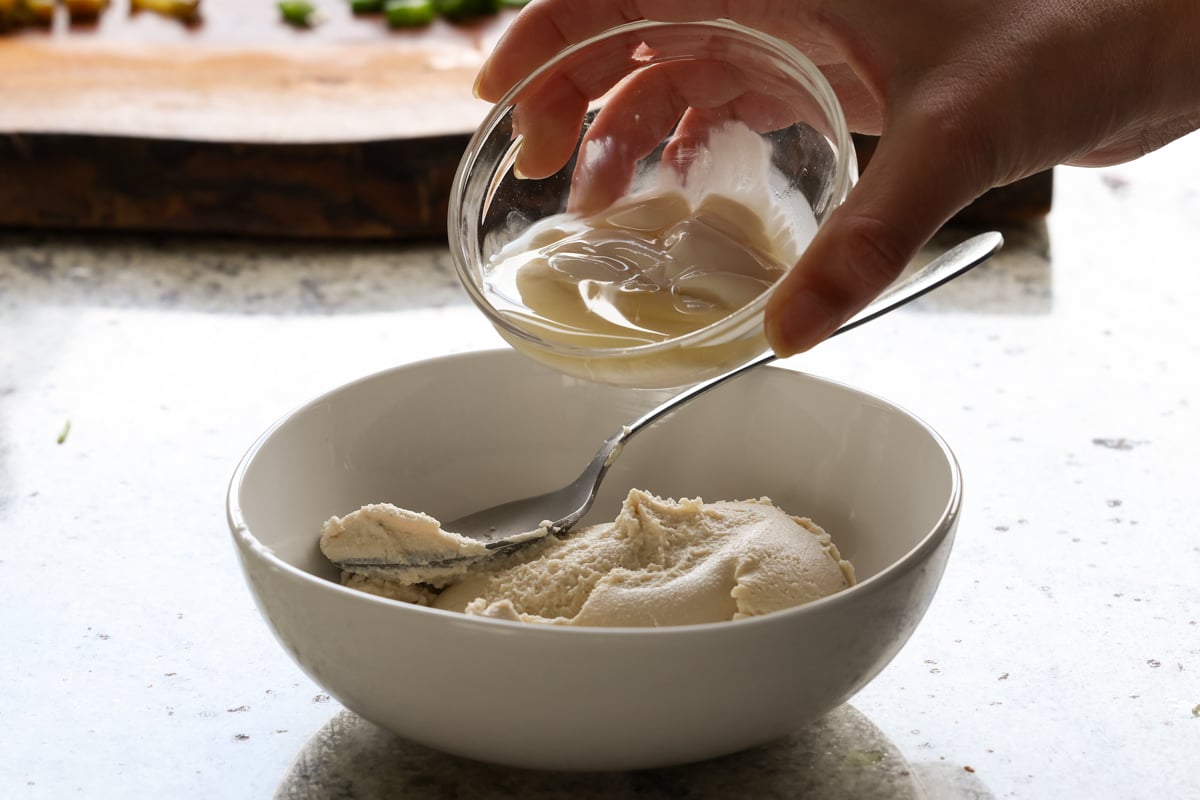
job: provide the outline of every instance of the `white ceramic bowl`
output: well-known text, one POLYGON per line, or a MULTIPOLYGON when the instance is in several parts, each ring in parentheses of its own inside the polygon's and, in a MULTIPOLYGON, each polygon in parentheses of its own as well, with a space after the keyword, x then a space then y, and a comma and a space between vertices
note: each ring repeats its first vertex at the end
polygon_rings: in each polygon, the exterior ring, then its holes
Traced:
POLYGON ((726 754, 786 735, 846 701, 882 669, 912 634, 937 588, 951 545, 960 507, 960 472, 951 451, 935 432, 899 407, 848 387, 780 368, 761 368, 702 398, 631 442, 611 470, 591 519, 612 519, 629 488, 636 486, 666 496, 700 496, 708 500, 769 496, 788 512, 810 516, 828 529, 858 571, 859 583, 849 590, 799 608, 738 622, 653 629, 535 627, 407 605, 343 588, 317 547, 322 522, 370 502, 388 501, 450 519, 489 504, 554 488, 576 475, 610 431, 666 396, 663 392, 616 389, 564 376, 510 351, 473 353, 402 366, 341 387, 285 416, 254 444, 232 476, 227 515, 244 571, 260 609, 284 647, 311 678, 352 711, 403 736, 449 753, 510 765, 546 769, 601 770, 664 766, 726 754))

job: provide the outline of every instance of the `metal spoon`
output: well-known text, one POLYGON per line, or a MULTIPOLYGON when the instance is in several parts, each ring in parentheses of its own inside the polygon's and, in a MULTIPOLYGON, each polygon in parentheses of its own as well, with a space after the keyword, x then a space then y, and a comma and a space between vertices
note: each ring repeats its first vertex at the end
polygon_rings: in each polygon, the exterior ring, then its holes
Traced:
MULTIPOLYGON (((591 507, 602 481, 626 442, 643 430, 697 397, 750 370, 775 360, 776 356, 769 352, 726 373, 689 387, 615 433, 604 442, 582 474, 569 484, 555 491, 494 506, 443 524, 442 528, 483 542, 489 553, 440 561, 408 564, 388 563, 368 558, 336 562, 345 570, 365 569, 378 576, 403 581, 405 571, 427 574, 431 569, 452 568, 505 553, 549 535, 560 535, 574 526, 591 507)), ((973 237, 949 250, 877 298, 834 332, 831 337, 851 330, 915 299, 983 262, 1001 247, 1004 238, 997 232, 987 232, 973 237)))

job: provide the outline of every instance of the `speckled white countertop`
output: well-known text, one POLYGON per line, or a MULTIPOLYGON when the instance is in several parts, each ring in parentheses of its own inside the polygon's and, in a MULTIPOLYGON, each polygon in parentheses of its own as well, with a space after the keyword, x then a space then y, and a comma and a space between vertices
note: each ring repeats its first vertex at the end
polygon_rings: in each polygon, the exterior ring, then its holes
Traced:
POLYGON ((628 775, 572 776, 522 773, 452 759, 398 740, 343 711, 295 667, 260 620, 236 564, 222 509, 226 484, 244 448, 280 414, 338 383, 402 362, 501 343, 459 291, 444 249, 0 234, 0 798, 553 798, 557 797, 1102 798, 1200 797, 1200 333, 1200 139, 1195 135, 1139 162, 1101 171, 1058 169, 1054 210, 1044 224, 1012 231, 1002 256, 924 301, 786 363, 884 395, 922 416, 945 436, 962 462, 967 493, 957 544, 938 596, 913 640, 871 685, 813 729, 773 746, 705 764, 628 775))

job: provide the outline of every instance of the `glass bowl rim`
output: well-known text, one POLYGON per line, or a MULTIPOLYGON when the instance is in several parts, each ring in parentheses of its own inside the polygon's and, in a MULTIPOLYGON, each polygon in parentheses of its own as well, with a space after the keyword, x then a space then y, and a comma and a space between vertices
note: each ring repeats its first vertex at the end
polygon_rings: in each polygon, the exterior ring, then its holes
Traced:
MULTIPOLYGON (((448 241, 457 276, 473 302, 506 337, 513 336, 530 345, 557 355, 593 359, 637 359, 680 347, 700 346, 712 337, 743 326, 761 314, 779 282, 775 282, 748 304, 720 319, 685 334, 641 345, 612 347, 589 347, 546 340, 499 311, 487 298, 475 279, 476 275, 462 223, 467 184, 484 143, 515 106, 516 97, 564 61, 604 41, 650 29, 679 28, 713 29, 744 38, 773 52, 810 83, 808 89, 818 100, 829 119, 839 156, 836 161, 831 202, 834 208, 842 203, 856 180, 857 159, 843 110, 832 87, 814 63, 796 47, 763 31, 726 19, 694 21, 639 20, 618 25, 563 49, 512 87, 495 103, 471 137, 452 181, 448 211, 448 241)), ((521 141, 517 138, 497 165, 511 164, 521 141)), ((646 64, 657 63, 657 59, 650 59, 646 64)), ((788 272, 795 265, 785 265, 788 272)))

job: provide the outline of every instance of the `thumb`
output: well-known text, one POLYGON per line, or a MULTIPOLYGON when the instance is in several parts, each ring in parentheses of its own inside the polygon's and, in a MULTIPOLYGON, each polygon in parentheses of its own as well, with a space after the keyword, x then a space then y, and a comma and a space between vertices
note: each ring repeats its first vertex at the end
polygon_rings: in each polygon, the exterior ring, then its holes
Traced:
POLYGON ((941 225, 986 189, 968 158, 946 158, 947 153, 962 153, 961 145, 936 134, 945 127, 901 123, 885 133, 861 179, 841 206, 829 216, 797 263, 778 283, 766 307, 764 323, 767 340, 781 358, 812 348, 886 288, 941 225))

